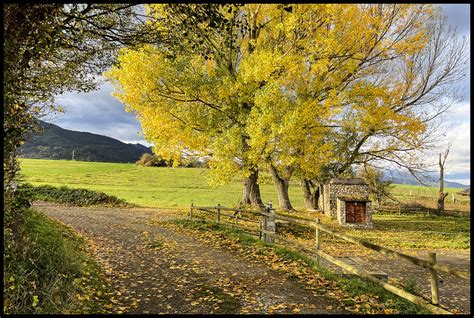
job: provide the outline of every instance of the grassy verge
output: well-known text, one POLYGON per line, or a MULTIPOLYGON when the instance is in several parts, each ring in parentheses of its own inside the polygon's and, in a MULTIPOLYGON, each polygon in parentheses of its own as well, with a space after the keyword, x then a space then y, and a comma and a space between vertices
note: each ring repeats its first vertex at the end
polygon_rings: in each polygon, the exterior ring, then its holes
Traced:
POLYGON ((177 220, 168 222, 176 226, 196 232, 211 233, 214 237, 212 241, 216 241, 216 237, 229 240, 245 248, 238 250, 248 257, 259 259, 276 269, 283 272, 291 279, 307 285, 311 288, 326 292, 330 297, 336 298, 344 303, 344 309, 356 313, 386 314, 395 313, 407 314, 414 313, 428 313, 426 310, 393 294, 374 284, 358 278, 343 278, 322 267, 318 267, 315 261, 307 255, 295 251, 286 247, 273 244, 267 244, 234 228, 223 227, 218 224, 197 220, 177 220))
POLYGON ((77 189, 69 188, 66 186, 57 187, 46 185, 34 186, 30 184, 24 184, 22 186, 26 194, 30 196, 33 200, 40 201, 44 201, 62 203, 78 206, 91 206, 98 205, 122 207, 132 206, 132 205, 123 200, 111 195, 100 192, 84 189, 77 189))
MULTIPOLYGON (((84 240, 76 235, 68 228, 36 211, 30 209, 25 211, 25 243, 20 253, 7 243, 4 247, 4 314, 28 314, 75 313, 79 314, 98 313, 106 313, 105 308, 110 307, 110 291, 109 286, 98 265, 87 253, 84 240)), ((5 232, 4 242, 9 242, 8 236, 12 233, 5 232)))

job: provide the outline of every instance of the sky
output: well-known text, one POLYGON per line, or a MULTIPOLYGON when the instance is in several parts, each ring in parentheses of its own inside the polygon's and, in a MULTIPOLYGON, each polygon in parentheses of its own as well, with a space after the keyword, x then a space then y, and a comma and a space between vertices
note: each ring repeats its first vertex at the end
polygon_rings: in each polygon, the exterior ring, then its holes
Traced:
MULTIPOLYGON (((125 106, 112 96, 113 87, 109 82, 104 82, 98 91, 87 93, 80 93, 70 92, 57 97, 57 102, 65 108, 65 112, 46 119, 48 121, 66 129, 95 133, 111 137, 127 143, 139 143, 150 146, 143 136, 140 123, 133 113, 125 112, 125 106)), ((463 100, 452 107, 445 123, 447 129, 446 140, 450 140, 452 144, 445 171, 445 179, 470 185, 470 75, 459 84, 463 92, 463 100)), ((470 4, 441 4, 443 11, 446 15, 449 23, 456 27, 459 35, 470 38, 470 4)))

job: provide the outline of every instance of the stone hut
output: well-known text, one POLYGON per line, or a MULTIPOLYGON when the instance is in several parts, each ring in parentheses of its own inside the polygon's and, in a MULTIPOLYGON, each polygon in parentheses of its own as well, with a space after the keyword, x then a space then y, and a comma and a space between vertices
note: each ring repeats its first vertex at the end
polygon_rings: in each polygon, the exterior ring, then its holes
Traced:
POLYGON ((368 186, 361 178, 341 179, 337 178, 332 178, 323 187, 322 195, 320 197, 320 205, 322 208, 324 214, 338 220, 340 224, 346 226, 371 227, 371 202, 368 198, 369 195, 368 186))

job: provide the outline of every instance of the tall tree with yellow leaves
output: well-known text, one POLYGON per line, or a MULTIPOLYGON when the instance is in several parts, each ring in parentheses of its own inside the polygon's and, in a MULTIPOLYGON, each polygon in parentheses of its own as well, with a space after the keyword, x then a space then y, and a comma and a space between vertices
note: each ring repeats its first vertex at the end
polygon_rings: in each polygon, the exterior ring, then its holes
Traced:
POLYGON ((274 25, 275 33, 267 33, 266 40, 273 43, 285 43, 286 46, 259 46, 260 51, 271 49, 275 70, 280 76, 257 92, 253 121, 249 122, 252 148, 262 166, 267 165, 277 186, 281 208, 292 209, 288 194, 289 179, 294 173, 301 177, 307 207, 316 208, 318 184, 330 178, 350 174, 353 165, 377 161, 388 161, 413 170, 421 165, 413 155, 432 144, 435 120, 450 107, 440 98, 451 96, 451 85, 461 78, 466 61, 466 43, 458 41, 451 30, 447 29, 442 14, 430 5, 328 5, 324 6, 292 5, 291 17, 274 25), (292 62, 278 64, 286 58, 292 62))
POLYGON ((465 46, 452 38, 433 6, 416 4, 372 5, 349 4, 345 5, 266 5, 261 4, 233 5, 150 5, 150 15, 159 22, 159 32, 175 35, 175 43, 144 46, 141 50, 123 52, 118 65, 107 74, 116 84, 120 91, 117 95, 140 119, 146 137, 156 145, 155 151, 178 162, 184 148, 211 155, 212 181, 217 184, 227 181, 240 172, 245 181, 243 202, 261 205, 258 187, 258 169, 269 169, 278 191, 280 207, 287 210, 293 209, 288 194, 289 179, 294 173, 302 179, 308 205, 317 201, 309 186, 311 180, 316 184, 349 171, 353 165, 382 159, 410 167, 413 153, 428 145, 433 121, 448 108, 440 99, 446 88, 461 77, 461 67, 465 61, 465 46))
POLYGON ((116 95, 129 109, 134 111, 141 122, 146 138, 155 144, 154 151, 179 163, 182 152, 186 149, 205 155, 210 155, 211 182, 216 185, 228 181, 239 173, 244 179, 244 191, 242 203, 262 206, 258 182, 258 162, 251 159, 251 137, 247 129, 257 92, 279 75, 275 71, 271 52, 259 50, 260 46, 266 46, 263 35, 277 18, 291 14, 284 5, 272 5, 250 4, 244 6, 232 5, 149 5, 149 14, 155 20, 160 21, 159 32, 176 35, 176 43, 143 46, 140 50, 125 50, 118 61, 118 65, 106 74, 115 83, 120 91, 116 95))
MULTIPOLYGON (((352 68, 342 68, 348 72, 341 77, 336 78, 335 89, 320 89, 313 92, 321 93, 319 98, 324 99, 332 95, 333 104, 332 127, 327 136, 332 142, 337 157, 320 170, 314 170, 312 177, 303 179, 303 188, 309 189, 311 179, 316 188, 330 178, 350 173, 355 165, 368 164, 375 166, 385 162, 404 168, 414 174, 423 170, 425 166, 422 158, 418 156, 421 152, 434 146, 439 142, 437 132, 442 116, 457 99, 458 95, 453 85, 465 76, 465 71, 468 65, 467 41, 456 36, 455 30, 448 26, 441 10, 429 5, 361 5, 359 14, 360 22, 355 25, 347 25, 345 29, 359 28, 360 38, 355 34, 342 38, 340 42, 349 44, 343 54, 330 61, 330 65, 340 65, 340 58, 353 61, 352 68)), ((314 192, 306 191, 308 207, 314 208, 318 198, 311 198, 314 192)), ((336 72, 342 72, 330 66, 336 72)))

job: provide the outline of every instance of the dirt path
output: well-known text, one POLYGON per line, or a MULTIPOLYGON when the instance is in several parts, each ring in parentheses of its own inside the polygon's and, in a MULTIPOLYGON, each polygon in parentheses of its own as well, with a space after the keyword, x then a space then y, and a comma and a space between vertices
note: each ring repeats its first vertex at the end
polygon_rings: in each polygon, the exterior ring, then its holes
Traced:
POLYGON ((162 226, 157 222, 177 217, 169 211, 152 209, 82 208, 45 203, 35 203, 35 208, 75 229, 94 244, 96 257, 112 278, 120 311, 132 313, 290 313, 294 312, 320 314, 335 313, 346 313, 335 300, 305 289, 296 282, 258 262, 252 262, 226 250, 205 243, 162 226), (333 309, 329 312, 328 307, 333 309))

